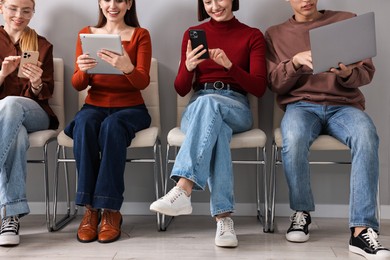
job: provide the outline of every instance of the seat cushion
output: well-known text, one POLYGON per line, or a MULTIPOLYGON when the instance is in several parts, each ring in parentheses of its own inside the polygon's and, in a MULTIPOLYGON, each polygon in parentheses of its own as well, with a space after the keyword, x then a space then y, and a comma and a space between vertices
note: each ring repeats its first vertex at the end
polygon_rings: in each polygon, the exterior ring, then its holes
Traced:
POLYGON ((38 147, 43 147, 47 141, 48 141, 55 138, 57 135, 57 131, 53 130, 41 130, 43 131, 32 132, 34 133, 29 133, 29 140, 30 146, 31 148, 38 147))
MULTIPOLYGON (((313 143, 311 147, 309 148, 312 150, 349 150, 349 147, 345 145, 333 137, 328 135, 320 135, 313 143)), ((282 147, 282 137, 281 130, 282 129, 278 128, 274 130, 274 139, 276 144, 278 148, 282 147)))
MULTIPOLYGON (((132 141, 130 148, 152 147, 153 147, 157 139, 159 132, 159 131, 158 127, 151 127, 137 132, 135 137, 132 141)), ((65 131, 61 131, 59 135, 57 137, 57 141, 59 145, 67 147, 73 147, 73 139, 68 136, 63 132, 65 131)))
MULTIPOLYGON (((233 135, 230 145, 231 149, 250 148, 264 147, 266 143, 266 135, 262 130, 258 129, 251 129, 251 130, 233 135)), ((168 144, 171 146, 175 146, 180 147, 185 139, 185 134, 181 131, 179 127, 176 127, 169 131, 167 138, 168 144)))

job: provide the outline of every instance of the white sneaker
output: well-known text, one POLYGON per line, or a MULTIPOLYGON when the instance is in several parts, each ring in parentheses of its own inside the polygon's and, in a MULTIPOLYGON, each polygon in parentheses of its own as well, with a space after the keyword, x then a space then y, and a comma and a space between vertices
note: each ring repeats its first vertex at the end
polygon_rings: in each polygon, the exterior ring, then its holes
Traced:
POLYGON ((191 200, 191 196, 187 196, 187 192, 181 188, 176 186, 170 190, 167 194, 151 204, 150 209, 151 211, 158 212, 165 215, 174 216, 191 214, 192 212, 191 200))
POLYGON ((20 241, 19 234, 19 218, 16 216, 12 216, 3 220, 2 223, 0 231, 0 246, 11 246, 18 245, 20 241))
POLYGON ((291 224, 286 234, 286 239, 291 242, 295 242, 300 243, 308 241, 309 237, 310 237, 309 232, 309 226, 311 223, 311 217, 309 213, 304 211, 296 211, 290 218, 291 224))
POLYGON ((218 220, 217 225, 217 229, 215 239, 215 244, 220 247, 236 247, 238 246, 238 242, 237 237, 235 233, 233 220, 229 217, 225 217, 218 220))

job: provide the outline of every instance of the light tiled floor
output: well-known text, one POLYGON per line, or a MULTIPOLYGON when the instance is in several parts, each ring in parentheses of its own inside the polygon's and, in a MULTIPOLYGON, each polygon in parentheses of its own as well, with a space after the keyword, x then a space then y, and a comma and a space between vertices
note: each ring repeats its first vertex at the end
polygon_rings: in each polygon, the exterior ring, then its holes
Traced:
MULTIPOLYGON (((308 243, 298 244, 287 242, 284 237, 284 233, 289 225, 289 218, 276 218, 276 232, 272 234, 262 233, 262 227, 255 217, 234 217, 235 227, 239 241, 239 247, 232 249, 217 248, 214 244, 214 238, 216 225, 212 218, 205 216, 183 216, 175 218, 166 232, 158 232, 156 228, 155 216, 125 216, 122 228, 122 235, 119 241, 108 244, 102 244, 95 242, 84 244, 76 240, 76 231, 81 217, 79 217, 61 231, 50 233, 46 231, 44 216, 30 215, 21 220, 21 244, 16 247, 0 247, 0 259, 7 259, 158 259, 309 259, 365 259, 361 257, 348 252, 349 231, 346 219, 313 218, 313 222, 311 226, 311 237, 308 243)), ((390 247, 390 220, 382 221, 380 241, 386 246, 390 247)))

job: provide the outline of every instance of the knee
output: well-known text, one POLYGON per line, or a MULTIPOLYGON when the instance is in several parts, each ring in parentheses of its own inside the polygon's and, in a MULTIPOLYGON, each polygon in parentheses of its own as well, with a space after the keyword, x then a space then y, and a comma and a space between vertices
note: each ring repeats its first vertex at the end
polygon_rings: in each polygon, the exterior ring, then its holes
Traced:
POLYGON ((290 129, 286 130, 284 130, 282 134, 283 142, 283 146, 285 147, 298 148, 308 146, 309 138, 306 136, 300 131, 294 131, 290 129))
POLYGON ((1 103, 0 109, 2 112, 15 118, 18 114, 23 114, 23 110, 21 105, 19 103, 17 99, 21 97, 13 96, 8 96, 1 100, 0 105, 1 103))
POLYGON ((28 134, 26 128, 22 126, 19 131, 15 142, 16 146, 18 149, 27 150, 29 147, 29 141, 28 134))
POLYGON ((361 146, 366 147, 370 149, 377 149, 379 146, 379 138, 377 133, 375 127, 365 127, 358 131, 357 138, 357 144, 359 144, 361 146))

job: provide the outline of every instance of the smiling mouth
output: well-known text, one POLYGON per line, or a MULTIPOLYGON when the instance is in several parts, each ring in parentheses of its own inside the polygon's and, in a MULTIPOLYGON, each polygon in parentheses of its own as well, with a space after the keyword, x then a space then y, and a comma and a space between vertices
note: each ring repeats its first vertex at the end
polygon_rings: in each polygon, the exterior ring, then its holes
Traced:
POLYGON ((310 4, 303 6, 302 9, 307 10, 307 9, 311 9, 313 6, 313 4, 310 4))
POLYGON ((14 23, 18 25, 20 25, 24 23, 24 20, 13 20, 14 23))
POLYGON ((221 11, 213 12, 213 14, 217 16, 221 16, 223 14, 224 10, 219 10, 221 11))

